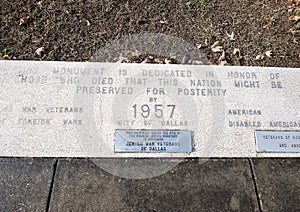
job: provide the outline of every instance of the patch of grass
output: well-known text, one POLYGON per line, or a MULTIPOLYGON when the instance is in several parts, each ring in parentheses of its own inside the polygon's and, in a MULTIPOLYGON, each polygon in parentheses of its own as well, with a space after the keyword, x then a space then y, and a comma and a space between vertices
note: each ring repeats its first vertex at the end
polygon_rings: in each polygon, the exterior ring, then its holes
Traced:
POLYGON ((9 49, 4 48, 6 49, 2 50, 1 55, 3 56, 1 58, 5 60, 10 60, 12 57, 12 51, 9 49))
POLYGON ((130 7, 129 2, 128 0, 124 5, 125 9, 129 11, 130 11, 130 7))
POLYGON ((200 6, 204 11, 208 11, 212 6, 207 0, 198 0, 198 3, 200 6))
POLYGON ((204 30, 208 35, 210 37, 218 38, 222 35, 221 34, 217 28, 215 26, 211 25, 210 26, 204 29, 204 30))
POLYGON ((189 1, 186 3, 186 7, 187 5, 189 12, 191 9, 191 7, 192 3, 193 2, 189 1))
POLYGON ((240 62, 235 60, 233 66, 240 66, 240 62))
POLYGON ((274 41, 271 39, 267 37, 265 38, 263 38, 263 45, 264 45, 269 48, 273 46, 274 41))
POLYGON ((7 24, 11 22, 12 20, 12 18, 10 14, 6 14, 2 17, 2 21, 0 22, 7 24))
POLYGON ((235 22, 236 25, 242 25, 247 23, 247 21, 246 20, 241 18, 242 19, 237 19, 235 22))
POLYGON ((195 11, 200 9, 201 11, 206 13, 207 12, 213 7, 211 2, 210 2, 207 0, 192 0, 185 2, 182 0, 178 0, 178 4, 183 6, 183 9, 187 8, 187 11, 195 11))

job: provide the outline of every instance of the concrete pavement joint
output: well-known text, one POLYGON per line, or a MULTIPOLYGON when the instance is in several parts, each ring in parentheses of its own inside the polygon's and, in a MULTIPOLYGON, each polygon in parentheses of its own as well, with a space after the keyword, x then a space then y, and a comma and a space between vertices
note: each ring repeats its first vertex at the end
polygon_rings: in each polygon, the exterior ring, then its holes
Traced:
POLYGON ((257 185, 256 180, 256 176, 254 172, 253 164, 251 158, 248 158, 249 163, 251 172, 254 185, 256 195, 259 209, 260 212, 262 212, 262 204, 261 199, 260 199, 257 185))
POLYGON ((52 192, 53 190, 55 177, 57 168, 58 160, 57 158, 53 166, 53 173, 50 186, 49 191, 48 197, 47 200, 46 212, 48 212, 50 207, 52 192))

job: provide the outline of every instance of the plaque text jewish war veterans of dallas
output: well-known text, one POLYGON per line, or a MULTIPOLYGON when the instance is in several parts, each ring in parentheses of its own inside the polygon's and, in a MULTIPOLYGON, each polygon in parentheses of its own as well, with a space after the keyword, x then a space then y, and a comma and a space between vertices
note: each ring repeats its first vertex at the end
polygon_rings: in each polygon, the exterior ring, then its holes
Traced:
POLYGON ((0 61, 0 156, 82 157, 257 157, 300 157, 300 70, 289 68, 233 67, 198 66, 180 65, 90 63, 65 62, 0 61))

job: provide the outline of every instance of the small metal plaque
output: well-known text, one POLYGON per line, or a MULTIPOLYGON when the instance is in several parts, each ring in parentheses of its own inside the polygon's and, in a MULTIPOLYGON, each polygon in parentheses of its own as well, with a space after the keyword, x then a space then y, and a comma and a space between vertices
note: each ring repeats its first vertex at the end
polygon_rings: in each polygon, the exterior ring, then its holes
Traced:
POLYGON ((187 153, 192 152, 192 135, 191 131, 181 130, 133 130, 130 129, 126 130, 115 130, 115 152, 148 152, 146 153, 174 152, 187 153))
POLYGON ((256 131, 256 137, 257 151, 260 152, 300 152, 300 132, 282 131, 256 131))

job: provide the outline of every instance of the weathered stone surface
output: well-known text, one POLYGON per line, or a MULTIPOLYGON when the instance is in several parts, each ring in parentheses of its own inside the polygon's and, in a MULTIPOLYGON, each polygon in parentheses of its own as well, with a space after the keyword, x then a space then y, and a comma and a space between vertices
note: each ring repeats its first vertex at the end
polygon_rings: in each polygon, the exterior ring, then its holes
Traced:
POLYGON ((198 160, 189 159, 183 162, 175 168, 163 175, 153 178, 138 180, 120 178, 107 173, 88 160, 80 159, 82 160, 59 160, 50 207, 50 211, 64 211, 68 210, 77 211, 191 211, 199 211, 203 210, 208 211, 258 211, 258 204, 255 192, 254 185, 248 160, 243 159, 226 159, 210 160, 202 165, 198 160))
POLYGON ((0 155, 5 156, 36 157, 126 157, 191 157, 299 157, 300 138, 292 140, 289 148, 285 148, 285 137, 276 143, 280 152, 266 151, 257 152, 255 132, 261 130, 281 132, 286 131, 296 132, 300 130, 299 103, 300 98, 299 69, 251 67, 228 67, 177 65, 106 63, 82 63, 72 62, 0 61, 0 91, 2 99, 0 99, 0 127, 5 130, 0 131, 0 155), (126 153, 114 152, 115 129, 148 130, 187 130, 192 132, 193 152, 167 153, 167 144, 159 145, 155 142, 149 145, 149 138, 142 138, 140 148, 148 148, 149 152, 126 153))
POLYGON ((53 166, 56 160, 52 159, 32 159, 10 158, 0 158, 0 211, 45 211, 47 206, 47 201, 50 189, 52 177, 53 177, 53 166))
POLYGON ((300 211, 300 159, 298 158, 296 159, 253 159, 254 170, 257 180, 257 185, 259 194, 261 201, 263 211, 300 211))

